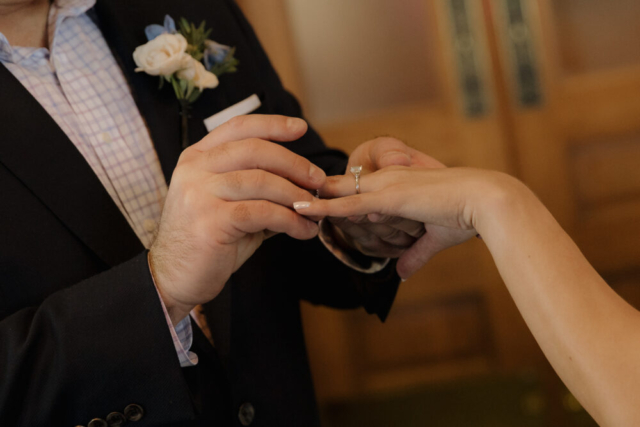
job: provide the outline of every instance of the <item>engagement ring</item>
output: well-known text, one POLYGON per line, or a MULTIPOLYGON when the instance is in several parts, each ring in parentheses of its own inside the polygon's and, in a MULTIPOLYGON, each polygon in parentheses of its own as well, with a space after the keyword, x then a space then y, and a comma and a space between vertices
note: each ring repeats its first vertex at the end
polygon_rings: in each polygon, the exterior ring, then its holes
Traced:
POLYGON ((362 169, 362 165, 358 166, 354 166, 350 168, 350 172, 354 175, 355 179, 355 183, 356 191, 357 194, 360 194, 360 176, 362 169))

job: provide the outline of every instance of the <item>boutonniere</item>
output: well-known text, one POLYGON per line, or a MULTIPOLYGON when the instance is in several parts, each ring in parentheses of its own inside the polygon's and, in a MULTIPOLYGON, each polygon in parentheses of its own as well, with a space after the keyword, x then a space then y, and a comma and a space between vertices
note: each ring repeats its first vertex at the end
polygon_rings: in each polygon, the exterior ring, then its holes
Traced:
POLYGON ((147 26, 145 30, 148 42, 136 48, 132 56, 137 66, 135 72, 146 72, 147 74, 160 77, 160 90, 166 82, 172 86, 180 106, 180 114, 182 118, 182 146, 184 150, 188 145, 188 111, 191 104, 196 101, 205 89, 212 89, 218 86, 219 82, 218 78, 221 74, 236 72, 239 61, 234 56, 235 49, 208 39, 212 29, 206 29, 204 20, 198 27, 183 18, 179 21, 179 31, 176 27, 175 22, 170 16, 166 14, 163 26, 155 24, 147 26))

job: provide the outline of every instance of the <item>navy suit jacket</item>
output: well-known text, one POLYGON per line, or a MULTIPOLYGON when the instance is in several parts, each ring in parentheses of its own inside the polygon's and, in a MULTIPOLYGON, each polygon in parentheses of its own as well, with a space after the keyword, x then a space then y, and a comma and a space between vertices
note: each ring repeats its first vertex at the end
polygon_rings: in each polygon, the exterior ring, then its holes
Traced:
MULTIPOLYGON (((342 308, 364 307, 384 319, 391 306, 399 283, 393 264, 375 275, 360 274, 339 263, 317 240, 301 242, 282 236, 270 239, 232 277, 222 293, 204 308, 216 343, 215 350, 196 327, 193 348, 201 357, 198 367, 181 369, 147 265, 145 250, 85 160, 51 117, 5 67, 0 64, 0 426, 84 426, 93 418, 102 418, 135 402, 145 410, 145 416, 133 425, 239 425, 238 410, 243 403, 250 403, 255 411, 253 426, 313 426, 319 423, 300 319, 299 300, 342 308)), ((299 105, 283 88, 251 28, 235 4, 229 0, 99 0, 91 12, 128 79, 138 107, 148 125, 167 183, 180 155, 180 120, 175 96, 170 89, 158 90, 158 80, 143 73, 134 73, 133 50, 145 42, 144 27, 150 23, 161 23, 165 14, 198 23, 204 19, 213 30, 211 39, 237 48, 239 72, 222 76, 218 89, 206 91, 191 111, 189 135, 192 143, 205 136, 204 118, 257 93, 264 104, 256 113, 301 116, 299 105)), ((344 173, 346 155, 327 148, 312 128, 300 141, 287 146, 332 174, 344 173)))

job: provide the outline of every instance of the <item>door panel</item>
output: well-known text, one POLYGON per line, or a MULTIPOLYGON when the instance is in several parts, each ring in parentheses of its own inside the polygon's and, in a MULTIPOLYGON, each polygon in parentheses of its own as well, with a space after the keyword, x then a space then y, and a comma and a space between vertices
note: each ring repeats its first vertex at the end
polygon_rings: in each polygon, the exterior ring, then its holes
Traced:
MULTIPOLYGON (((329 144, 349 152, 364 141, 382 135, 394 135, 451 166, 469 166, 495 169, 514 174, 530 186, 577 242, 587 257, 621 295, 637 304, 640 286, 640 107, 640 2, 629 0, 606 2, 595 0, 411 0, 398 1, 364 0, 309 2, 294 0, 274 0, 268 6, 280 5, 281 21, 260 27, 257 34, 299 71, 290 88, 297 86, 308 116, 329 144), (293 42, 272 37, 288 32, 293 42)), ((503 285, 483 242, 477 239, 438 255, 411 280, 402 284, 395 304, 385 325, 359 311, 348 312, 303 306, 306 336, 317 390, 321 402, 341 402, 373 393, 387 393, 435 383, 453 384, 482 376, 520 375, 527 371, 540 381, 540 399, 534 399, 536 411, 548 426, 593 425, 550 368, 503 285)), ((257 10, 266 2, 246 0, 239 3, 257 10)))

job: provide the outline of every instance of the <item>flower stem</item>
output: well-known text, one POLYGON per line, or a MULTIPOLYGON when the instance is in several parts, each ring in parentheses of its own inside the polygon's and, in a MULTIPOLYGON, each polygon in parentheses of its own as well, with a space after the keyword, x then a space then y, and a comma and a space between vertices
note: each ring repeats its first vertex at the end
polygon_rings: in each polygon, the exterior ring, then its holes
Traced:
POLYGON ((188 128, 188 116, 189 102, 185 99, 180 99, 180 105, 181 109, 180 113, 181 117, 181 122, 182 150, 186 149, 189 145, 188 128))

